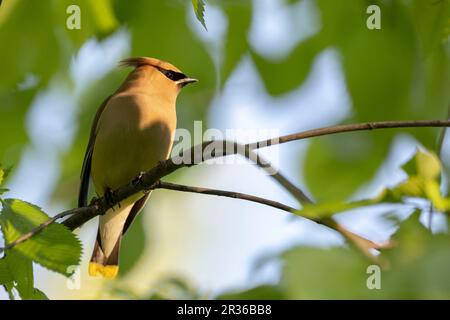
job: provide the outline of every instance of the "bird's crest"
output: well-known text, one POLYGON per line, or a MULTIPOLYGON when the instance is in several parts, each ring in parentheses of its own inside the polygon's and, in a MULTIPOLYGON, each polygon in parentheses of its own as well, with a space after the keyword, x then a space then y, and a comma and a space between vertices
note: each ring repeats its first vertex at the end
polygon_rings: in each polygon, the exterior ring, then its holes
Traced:
POLYGON ((171 64, 167 62, 155 58, 143 57, 133 57, 122 60, 119 65, 123 67, 132 67, 137 68, 141 66, 145 66, 146 65, 167 70, 173 70, 171 71, 181 72, 180 70, 171 64))

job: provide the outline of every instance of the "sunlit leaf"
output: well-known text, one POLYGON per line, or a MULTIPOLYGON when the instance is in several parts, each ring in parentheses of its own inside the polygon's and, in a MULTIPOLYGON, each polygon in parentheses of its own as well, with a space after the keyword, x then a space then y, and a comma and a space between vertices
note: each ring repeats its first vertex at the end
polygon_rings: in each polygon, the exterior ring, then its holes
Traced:
POLYGON ((402 166, 402 169, 410 176, 417 176, 422 179, 431 180, 438 179, 441 173, 441 164, 439 158, 433 153, 427 152, 419 149, 413 158, 402 166))
POLYGON ((92 16, 95 21, 97 29, 103 34, 108 34, 117 28, 118 22, 115 16, 113 9, 111 0, 98 0, 94 1, 88 1, 89 6, 92 11, 92 16))
POLYGON ((439 160, 435 154, 418 150, 416 154, 401 168, 409 175, 406 180, 391 188, 386 189, 374 200, 381 202, 401 202, 406 198, 410 197, 417 198, 422 198, 430 200, 433 205, 437 210, 445 212, 450 210, 450 199, 444 197, 440 189, 440 183, 441 165, 439 160))
POLYGON ((320 219, 329 217, 337 213, 351 210, 360 207, 370 206, 382 203, 403 203, 406 198, 421 198, 430 200, 437 210, 446 212, 450 210, 450 199, 444 197, 441 192, 440 187, 441 164, 437 156, 433 153, 418 150, 416 154, 405 164, 401 167, 408 174, 408 178, 393 187, 384 189, 381 193, 372 199, 367 199, 356 201, 334 200, 322 201, 316 204, 308 204, 296 212, 297 215, 313 219, 320 219))
POLYGON ((369 199, 365 200, 350 202, 338 201, 318 203, 319 204, 306 204, 302 209, 298 210, 295 214, 312 219, 321 219, 330 217, 334 214, 342 212, 361 207, 372 205, 376 203, 375 201, 369 199))
POLYGON ((5 179, 6 179, 8 175, 10 170, 3 168, 0 164, 0 186, 2 185, 5 179))
POLYGON ((0 285, 4 285, 13 281, 14 280, 13 276, 10 271, 9 268, 8 264, 6 260, 6 257, 0 259, 0 285))

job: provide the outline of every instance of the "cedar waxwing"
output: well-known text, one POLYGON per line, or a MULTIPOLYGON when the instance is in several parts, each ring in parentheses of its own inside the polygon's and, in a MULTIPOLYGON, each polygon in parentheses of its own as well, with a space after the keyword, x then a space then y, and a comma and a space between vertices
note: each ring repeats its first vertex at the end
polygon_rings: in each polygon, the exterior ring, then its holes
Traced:
MULTIPOLYGON (((151 169, 160 161, 168 158, 172 147, 176 124, 176 98, 182 87, 197 80, 188 77, 171 64, 154 58, 139 57, 123 60, 120 65, 134 67, 134 69, 115 93, 107 98, 100 107, 94 119, 82 169, 78 206, 87 206, 89 179, 91 175, 98 196, 103 196, 109 192, 131 181, 142 172, 151 169)), ((121 239, 148 199, 149 194, 139 193, 123 201, 100 217, 96 241, 89 267, 89 274, 93 276, 101 275, 107 278, 114 278, 118 273, 118 264, 121 239)))

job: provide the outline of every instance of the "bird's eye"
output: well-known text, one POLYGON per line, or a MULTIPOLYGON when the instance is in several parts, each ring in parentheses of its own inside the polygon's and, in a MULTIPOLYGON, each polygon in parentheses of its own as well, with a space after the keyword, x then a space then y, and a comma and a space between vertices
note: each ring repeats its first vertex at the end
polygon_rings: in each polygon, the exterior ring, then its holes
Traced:
POLYGON ((169 79, 173 81, 178 81, 178 80, 186 78, 186 77, 187 76, 182 73, 170 70, 162 69, 163 68, 159 69, 161 73, 162 73, 169 79))

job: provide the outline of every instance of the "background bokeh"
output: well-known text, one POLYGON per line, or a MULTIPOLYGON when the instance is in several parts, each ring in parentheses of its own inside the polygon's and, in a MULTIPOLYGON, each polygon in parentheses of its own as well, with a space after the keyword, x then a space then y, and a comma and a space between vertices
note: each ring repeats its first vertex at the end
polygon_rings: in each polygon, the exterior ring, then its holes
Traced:
MULTIPOLYGON (((241 130, 230 137, 247 143, 250 132, 255 140, 340 123, 386 120, 446 119, 450 102, 450 2, 446 0, 241 0, 207 1, 205 16, 207 30, 197 21, 190 0, 108 0, 44 1, 4 0, 0 8, 0 163, 14 168, 7 182, 8 195, 40 205, 50 216, 76 205, 80 170, 92 120, 98 106, 121 82, 129 71, 117 67, 118 60, 130 56, 150 56, 169 61, 201 82, 185 89, 177 100, 178 126, 193 132, 194 120, 202 121, 203 131, 209 128, 241 130), (81 7, 81 30, 66 29, 66 7, 75 3, 81 7), (366 7, 376 3, 381 9, 381 30, 368 30, 366 7)), ((298 217, 294 218, 268 207, 236 200, 158 190, 125 238, 122 246, 120 278, 114 282, 88 277, 86 268, 95 236, 97 220, 92 220, 77 231, 84 245, 80 290, 69 290, 64 277, 36 265, 36 285, 52 298, 153 298, 156 293, 166 298, 212 297, 257 287, 248 297, 300 298, 377 297, 365 288, 367 260, 346 247, 340 234, 298 217)), ((434 128, 351 133, 318 138, 266 149, 261 152, 292 180, 319 201, 355 199, 371 196, 405 178, 405 174, 399 167, 413 155, 418 146, 435 151, 439 130, 434 128)), ((420 235, 416 242, 433 245, 441 264, 434 264, 434 256, 421 256, 420 264, 390 272, 385 297, 450 297, 450 280, 445 273, 432 272, 450 266, 450 257, 441 242, 448 241, 446 216, 436 213, 431 227, 442 239, 426 234, 417 220, 425 221, 426 217, 413 215, 403 227, 420 235), (410 283, 420 274, 423 281, 410 283)), ((168 177, 167 181, 246 192, 296 206, 296 200, 252 164, 241 161, 237 164, 206 165, 180 170, 168 177)), ((352 211, 336 217, 349 229, 373 240, 386 240, 411 212, 409 208, 386 206, 352 211)), ((450 159, 448 143, 444 143, 443 160, 450 159)), ((399 237, 409 232, 399 230, 399 237)))

